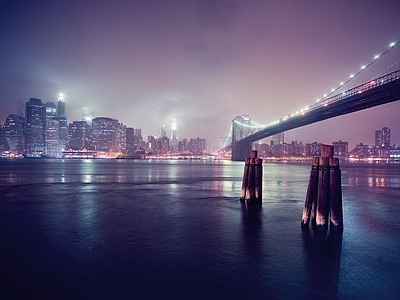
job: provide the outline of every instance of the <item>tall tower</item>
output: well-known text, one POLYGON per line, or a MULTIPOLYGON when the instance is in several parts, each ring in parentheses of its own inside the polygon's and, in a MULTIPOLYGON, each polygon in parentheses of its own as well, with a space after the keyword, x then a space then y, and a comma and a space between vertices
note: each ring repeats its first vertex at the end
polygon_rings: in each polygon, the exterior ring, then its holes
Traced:
POLYGON ((95 113, 87 107, 83 107, 82 112, 82 121, 84 121, 89 125, 93 124, 92 123, 92 121, 95 117, 95 113))
POLYGON ((173 119, 171 125, 171 140, 176 140, 178 139, 177 128, 177 124, 175 119, 173 119))
POLYGON ((34 98, 30 98, 29 102, 26 103, 25 108, 26 123, 25 124, 25 150, 26 154, 40 155, 45 153, 45 140, 46 118, 46 108, 40 99, 34 98))
POLYGON ((162 125, 161 130, 161 137, 166 137, 167 136, 166 129, 165 125, 162 125))
POLYGON ((61 93, 58 99, 57 108, 57 117, 65 117, 65 104, 63 94, 61 93))
POLYGON ((385 149, 386 149, 390 148, 391 144, 390 131, 390 129, 386 127, 383 127, 382 130, 382 144, 385 149))

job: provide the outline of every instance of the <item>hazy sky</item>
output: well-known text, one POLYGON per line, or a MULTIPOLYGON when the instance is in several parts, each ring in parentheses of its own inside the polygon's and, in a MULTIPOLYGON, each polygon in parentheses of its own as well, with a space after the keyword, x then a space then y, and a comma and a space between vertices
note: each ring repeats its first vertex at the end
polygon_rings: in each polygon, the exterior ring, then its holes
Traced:
MULTIPOLYGON (((213 145, 217 145, 221 136, 227 136, 233 117, 247 113, 255 122, 266 124, 312 103, 336 84, 356 71, 376 54, 385 51, 391 42, 400 40, 400 0, 364 1, 339 0, 335 1, 308 0, 300 1, 223 1, 219 0, 119 1, 63 1, 59 0, 39 1, 2 1, 0 6, 0 124, 11 113, 16 113, 18 102, 26 102, 32 97, 41 98, 43 102, 56 101, 60 92, 64 93, 68 121, 80 120, 83 105, 92 108, 96 115, 115 118, 128 126, 142 129, 143 136, 158 135, 163 124, 169 129, 172 118, 177 120, 179 138, 207 138, 213 145)), ((374 144, 374 131, 385 126, 391 128, 392 143, 400 144, 400 101, 285 132, 285 141, 322 142, 331 143, 340 139, 348 141, 351 147, 360 142, 374 144)))

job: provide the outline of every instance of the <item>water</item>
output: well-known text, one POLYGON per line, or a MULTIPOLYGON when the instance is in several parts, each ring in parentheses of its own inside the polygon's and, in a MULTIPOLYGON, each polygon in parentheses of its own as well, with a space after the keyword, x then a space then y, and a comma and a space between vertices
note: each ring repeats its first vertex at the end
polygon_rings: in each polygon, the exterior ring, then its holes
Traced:
POLYGON ((181 161, 77 160, 0 160, 0 292, 5 299, 355 299, 400 299, 400 165, 342 164, 344 234, 322 233, 301 229, 300 222, 311 167, 310 163, 300 164, 264 164, 263 201, 261 208, 247 206, 239 201, 243 163, 227 162, 181 161))

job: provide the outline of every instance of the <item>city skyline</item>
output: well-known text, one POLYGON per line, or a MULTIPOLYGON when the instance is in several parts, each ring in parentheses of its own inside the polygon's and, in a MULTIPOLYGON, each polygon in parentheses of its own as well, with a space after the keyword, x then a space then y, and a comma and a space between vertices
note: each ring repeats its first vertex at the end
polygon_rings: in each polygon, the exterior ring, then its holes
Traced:
MULTIPOLYGON (((68 123, 81 119, 82 107, 89 107, 99 116, 115 118, 128 126, 143 129, 145 136, 159 134, 161 125, 177 119, 179 137, 205 137, 216 147, 220 138, 227 135, 232 120, 236 115, 248 114, 257 123, 266 124, 297 109, 313 103, 315 99, 367 62, 377 53, 382 53, 389 43, 400 39, 400 21, 397 16, 400 6, 397 2, 370 3, 338 1, 331 5, 314 1, 306 5, 297 2, 271 3, 223 1, 198 2, 186 1, 132 3, 125 1, 113 2, 103 1, 68 4, 42 1, 15 4, 9 1, 2 6, 0 18, 2 44, 0 48, 3 54, 0 60, 3 67, 0 83, 0 122, 4 122, 8 114, 16 113, 18 102, 24 103, 34 97, 57 103, 60 92, 64 94, 68 123)), ((374 144, 374 131, 383 127, 392 128, 392 144, 400 145, 398 113, 400 101, 328 120, 285 132, 285 140, 331 143, 338 140, 347 140, 350 148, 359 143, 374 144)))

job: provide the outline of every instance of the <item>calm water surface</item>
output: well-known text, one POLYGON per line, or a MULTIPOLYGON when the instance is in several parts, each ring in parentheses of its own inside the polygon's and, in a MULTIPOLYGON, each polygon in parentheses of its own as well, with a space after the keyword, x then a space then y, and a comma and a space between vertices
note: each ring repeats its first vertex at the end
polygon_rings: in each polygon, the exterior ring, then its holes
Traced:
POLYGON ((264 164, 263 199, 261 208, 247 206, 239 201, 244 163, 191 161, 66 160, 0 160, 0 293, 4 299, 375 299, 400 299, 400 164, 342 164, 344 230, 342 234, 301 229, 300 222, 311 166, 310 164, 264 164))

